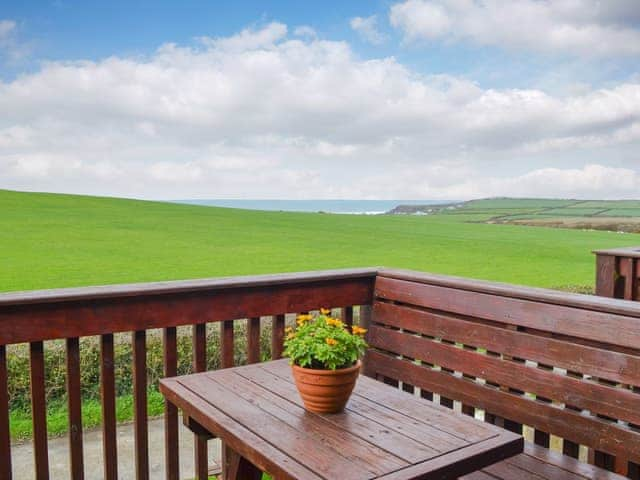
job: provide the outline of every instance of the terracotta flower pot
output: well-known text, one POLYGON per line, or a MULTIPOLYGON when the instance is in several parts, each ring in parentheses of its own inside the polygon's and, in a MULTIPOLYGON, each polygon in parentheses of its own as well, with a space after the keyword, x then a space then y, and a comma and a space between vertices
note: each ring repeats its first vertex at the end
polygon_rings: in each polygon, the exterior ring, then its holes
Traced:
POLYGON ((347 368, 334 370, 323 370, 303 368, 296 365, 292 365, 293 376, 299 393, 307 410, 316 413, 336 413, 342 411, 346 405, 354 387, 360 371, 361 364, 359 360, 355 365, 347 368))

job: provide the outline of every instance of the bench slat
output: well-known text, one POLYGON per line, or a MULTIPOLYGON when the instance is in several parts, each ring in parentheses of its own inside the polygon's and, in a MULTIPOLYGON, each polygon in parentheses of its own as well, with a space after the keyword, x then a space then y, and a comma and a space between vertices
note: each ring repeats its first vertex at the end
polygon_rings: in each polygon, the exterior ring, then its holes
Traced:
POLYGON ((432 364, 494 382, 500 385, 535 394, 545 398, 602 414, 610 417, 635 423, 640 423, 639 395, 628 390, 555 373, 551 371, 528 366, 520 362, 504 360, 498 357, 466 350, 449 344, 437 342, 425 337, 420 337, 373 325, 369 332, 369 344, 374 347, 398 354, 405 355, 432 364))
POLYGON ((559 339, 511 330, 481 323, 471 319, 380 302, 375 302, 374 307, 375 322, 477 347, 566 369, 627 384, 640 383, 640 357, 578 344, 559 339))
POLYGON ((375 295, 381 298, 438 310, 551 332, 638 350, 640 336, 640 320, 625 316, 513 298, 504 297, 388 278, 380 277, 376 280, 375 295))
POLYGON ((399 359, 394 356, 375 351, 369 351, 367 355, 368 369, 376 374, 408 382, 421 388, 431 389, 447 396, 512 420, 516 420, 529 425, 613 454, 631 455, 634 462, 640 460, 640 434, 611 422, 606 422, 597 418, 585 416, 570 410, 562 410, 556 407, 492 388, 427 367, 399 359))

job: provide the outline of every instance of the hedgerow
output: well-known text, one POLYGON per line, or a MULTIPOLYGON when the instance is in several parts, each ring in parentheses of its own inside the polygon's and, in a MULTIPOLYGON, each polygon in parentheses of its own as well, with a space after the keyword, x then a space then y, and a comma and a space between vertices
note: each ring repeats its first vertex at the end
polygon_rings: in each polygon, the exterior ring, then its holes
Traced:
MULTIPOLYGON (((9 346, 7 352, 8 384, 10 410, 28 411, 30 407, 30 385, 29 346, 25 344, 9 346)), ((59 404, 66 399, 66 349, 64 340, 45 342, 46 396, 47 404, 59 404)), ((81 391, 83 400, 98 400, 100 396, 100 344, 99 337, 85 337, 80 340, 80 357, 81 391)), ((132 356, 131 333, 115 334, 114 342, 116 393, 118 397, 132 394, 132 356)), ((150 330, 147 334, 147 376, 149 389, 157 390, 159 381, 163 376, 163 343, 161 330, 150 330)), ((179 327, 177 338, 178 360, 178 375, 192 373, 192 340, 191 327, 179 327)), ((207 327, 207 369, 219 368, 220 363, 220 344, 219 325, 210 323, 207 327)), ((246 364, 246 321, 236 321, 234 352, 236 365, 246 364)), ((270 356, 270 340, 271 328, 269 322, 265 321, 261 333, 261 358, 267 360, 270 356)))

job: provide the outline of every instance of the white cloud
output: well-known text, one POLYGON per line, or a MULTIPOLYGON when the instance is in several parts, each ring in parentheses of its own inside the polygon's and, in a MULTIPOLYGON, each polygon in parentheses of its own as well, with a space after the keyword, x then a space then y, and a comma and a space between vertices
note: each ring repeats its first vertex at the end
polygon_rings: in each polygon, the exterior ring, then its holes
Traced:
POLYGON ((239 33, 230 37, 224 38, 219 38, 201 37, 200 40, 207 45, 221 50, 230 51, 236 51, 240 52, 244 50, 271 47, 277 42, 286 36, 287 32, 287 26, 281 23, 273 22, 260 29, 248 28, 243 30, 239 33))
POLYGON ((364 60, 354 55, 347 43, 311 38, 288 38, 286 25, 272 23, 260 29, 248 29, 228 38, 207 39, 197 48, 166 44, 148 58, 111 57, 100 61, 49 62, 37 71, 0 84, 0 188, 78 192, 159 198, 228 197, 312 197, 461 198, 501 194, 584 196, 638 196, 637 181, 640 168, 640 82, 628 82, 598 90, 584 89, 569 97, 554 96, 538 90, 484 89, 465 79, 447 75, 421 76, 391 58, 364 60))
POLYGON ((312 38, 313 39, 317 38, 317 34, 315 30, 310 26, 306 25, 302 25, 297 27, 294 29, 294 35, 300 37, 312 38))
POLYGON ((640 19, 640 9, 636 0, 609 0, 605 2, 590 0, 515 0, 506 2, 495 0, 478 1, 472 0, 408 0, 391 6, 389 15, 390 23, 403 32, 406 42, 440 39, 447 41, 466 42, 503 48, 586 56, 640 56, 640 31, 637 24, 640 19))
POLYGON ((377 45, 384 43, 386 39, 385 35, 378 30, 377 18, 376 14, 368 17, 355 17, 350 20, 350 26, 355 31, 366 41, 372 44, 377 45))

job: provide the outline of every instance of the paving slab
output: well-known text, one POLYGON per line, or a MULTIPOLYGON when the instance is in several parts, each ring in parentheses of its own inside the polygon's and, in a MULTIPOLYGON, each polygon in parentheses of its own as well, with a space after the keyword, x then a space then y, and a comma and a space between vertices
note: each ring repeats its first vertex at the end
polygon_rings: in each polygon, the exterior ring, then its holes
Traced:
MULTIPOLYGON (((119 424, 118 429, 118 480, 135 480, 135 465, 133 424, 119 424)), ((100 429, 84 431, 84 452, 85 480, 103 480, 102 443, 102 433, 100 429)), ((165 479, 164 448, 164 423, 163 418, 149 420, 150 478, 155 479, 165 479)), ((67 437, 49 439, 49 457, 51 476, 51 480, 69 480, 69 450, 67 437)), ((12 446, 12 460, 14 479, 19 480, 33 479, 34 475, 34 469, 33 448, 31 443, 22 443, 12 446)), ((180 478, 189 479, 194 479, 193 450, 193 434, 180 423, 180 478)), ((218 439, 208 441, 210 463, 213 468, 220 457, 220 443, 218 439)))

